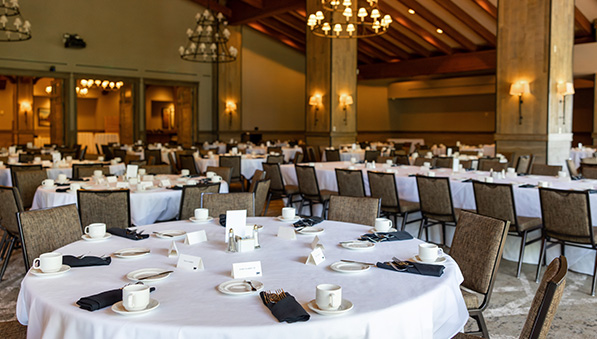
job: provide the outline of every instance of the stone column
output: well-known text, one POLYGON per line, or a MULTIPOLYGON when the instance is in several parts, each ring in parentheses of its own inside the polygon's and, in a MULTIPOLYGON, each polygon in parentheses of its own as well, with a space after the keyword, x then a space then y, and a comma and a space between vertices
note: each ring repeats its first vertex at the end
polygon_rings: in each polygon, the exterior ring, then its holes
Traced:
POLYGON ((239 142, 242 131, 241 73, 242 69, 242 38, 240 26, 228 26, 231 36, 228 42, 228 46, 234 46, 238 51, 237 59, 232 62, 220 64, 214 66, 214 88, 217 88, 214 94, 217 101, 213 110, 217 110, 218 134, 218 138, 223 141, 228 142, 231 138, 239 142), (235 109, 227 108, 227 102, 233 103, 236 107, 235 109))

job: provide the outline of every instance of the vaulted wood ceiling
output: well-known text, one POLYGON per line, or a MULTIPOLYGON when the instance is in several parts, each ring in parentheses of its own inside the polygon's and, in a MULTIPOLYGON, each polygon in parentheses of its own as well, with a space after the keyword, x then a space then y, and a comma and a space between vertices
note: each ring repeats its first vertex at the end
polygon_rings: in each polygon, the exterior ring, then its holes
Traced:
MULTIPOLYGON (((496 58, 497 0, 379 0, 379 9, 385 14, 390 14, 394 21, 386 34, 372 38, 358 40, 359 79, 400 78, 421 75, 486 72, 495 69, 496 58), (442 30, 441 34, 437 32, 438 27, 442 30), (413 10, 414 14, 409 13, 409 9, 413 10)), ((210 6, 226 15, 232 25, 244 24, 273 38, 301 52, 305 52, 306 17, 305 0, 228 0, 225 6, 209 0, 190 0, 205 7, 210 6)), ((588 0, 577 0, 575 11, 575 43, 595 42, 594 26, 587 16, 595 18, 596 6, 588 0), (582 7, 587 14, 580 9, 581 3, 590 2, 582 7)))

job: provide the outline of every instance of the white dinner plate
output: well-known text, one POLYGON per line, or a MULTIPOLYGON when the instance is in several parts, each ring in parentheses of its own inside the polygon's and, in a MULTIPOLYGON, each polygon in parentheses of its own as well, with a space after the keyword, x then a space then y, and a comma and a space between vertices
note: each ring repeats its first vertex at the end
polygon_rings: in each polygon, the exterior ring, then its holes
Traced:
POLYGON ((82 238, 83 239, 87 241, 100 241, 105 240, 111 237, 113 235, 111 234, 106 232, 104 236, 100 238, 93 238, 91 237, 87 234, 85 234, 81 236, 82 238))
POLYGON ((47 273, 41 271, 41 269, 33 268, 31 268, 31 272, 33 275, 40 276, 50 276, 59 275, 69 271, 71 268, 70 266, 66 265, 63 264, 59 270, 55 272, 51 272, 47 273))
POLYGON ((372 249, 375 245, 375 243, 367 241, 363 241, 355 240, 356 241, 342 242, 341 245, 342 247, 353 250, 363 250, 372 249))
POLYGON ((197 219, 194 217, 190 217, 190 219, 189 220, 194 223, 200 224, 209 222, 213 220, 213 217, 208 217, 207 219, 201 220, 197 219))
POLYGON ((183 238, 186 234, 186 232, 182 230, 167 230, 159 232, 155 232, 156 237, 163 239, 169 239, 171 240, 183 238))
POLYGON ((129 311, 125 309, 122 303, 122 301, 120 301, 116 303, 112 306, 112 310, 116 313, 123 315, 136 315, 146 313, 153 310, 158 307, 160 303, 156 300, 154 299, 150 299, 148 306, 144 309, 136 311, 129 311))
POLYGON ((296 216, 292 219, 284 219, 281 215, 277 217, 278 220, 284 222, 295 222, 301 219, 301 217, 297 215, 298 216, 296 216))
POLYGON ((340 262, 335 262, 330 265, 330 268, 335 271, 343 273, 360 273, 369 270, 372 266, 360 263, 353 263, 338 261, 340 262))
POLYGON ((339 308, 336 310, 323 310, 318 307, 316 303, 315 299, 310 301, 307 305, 311 310, 319 314, 324 315, 340 315, 345 313, 353 309, 353 303, 348 300, 344 299, 343 299, 341 304, 339 308))
POLYGON ((220 292, 225 294, 232 295, 243 295, 254 294, 263 289, 264 286, 262 282, 254 280, 250 280, 253 285, 258 291, 253 291, 250 285, 243 280, 231 280, 226 282, 222 283, 217 287, 220 292))
POLYGON ((297 232, 297 233, 305 235, 314 235, 319 234, 324 232, 324 229, 315 227, 306 227, 298 231, 297 232))
POLYGON ((170 273, 166 273, 162 275, 156 276, 155 278, 143 279, 143 278, 158 274, 162 272, 168 271, 168 269, 160 268, 143 268, 145 269, 140 269, 130 272, 126 275, 127 279, 134 281, 152 282, 159 281, 165 279, 170 276, 171 272, 170 273))
POLYGON ((126 248, 114 252, 114 256, 120 258, 126 259, 142 257, 150 254, 150 249, 148 248, 126 248))
POLYGON ((409 261, 412 261, 425 264, 441 264, 445 262, 446 261, 446 257, 445 256, 441 257, 439 257, 433 262, 428 262, 421 260, 419 256, 417 255, 416 255, 409 261))

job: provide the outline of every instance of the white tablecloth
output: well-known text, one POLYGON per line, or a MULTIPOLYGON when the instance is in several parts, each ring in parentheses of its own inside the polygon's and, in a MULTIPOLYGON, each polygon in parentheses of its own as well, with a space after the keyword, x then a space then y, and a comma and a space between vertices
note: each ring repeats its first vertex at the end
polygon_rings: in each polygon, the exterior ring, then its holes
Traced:
POLYGON ((576 148, 572 148, 570 151, 570 159, 572 159, 576 166, 577 167, 579 167, 583 158, 588 158, 593 157, 593 155, 597 150, 593 148, 587 148, 583 147, 582 149, 576 148))
MULTIPOLYGON (((250 179, 254 174, 255 170, 259 169, 259 171, 263 169, 261 164, 266 161, 266 157, 249 157, 243 154, 241 161, 241 173, 245 178, 250 179)), ((195 158, 198 167, 201 172, 204 173, 208 166, 219 167, 219 155, 215 155, 211 158, 195 158)))
MULTIPOLYGON (((53 179, 57 179, 59 174, 65 174, 70 179, 72 175, 72 167, 68 166, 69 167, 57 167, 47 168, 48 178, 53 179)), ((0 169, 0 185, 5 186, 12 186, 12 180, 10 174, 10 168, 4 167, 0 169)), ((110 173, 116 175, 123 175, 126 168, 123 163, 120 163, 116 165, 110 165, 110 173)), ((94 163, 92 162, 85 161, 81 162, 77 161, 76 163, 94 163)))
MULTIPOLYGON (((282 147, 282 152, 284 156, 284 160, 285 162, 289 162, 294 158, 296 153, 302 153, 302 149, 301 148, 297 146, 298 147, 282 147)), ((250 148, 248 147, 242 148, 245 149, 245 154, 251 154, 266 155, 267 153, 267 147, 265 146, 251 146, 250 148)), ((241 149, 240 146, 239 149, 241 149)))
MULTIPOLYGON (((154 189, 143 191, 131 190, 130 198, 131 212, 131 220, 134 225, 145 225, 154 223, 163 220, 171 220, 177 218, 179 213, 182 191, 155 187, 154 189)), ((76 194, 55 192, 56 190, 39 187, 35 193, 31 209, 39 209, 77 203, 77 198, 76 194)), ((159 183, 158 179, 164 179, 169 178, 173 184, 180 182, 175 175, 161 175, 156 177, 155 186, 159 183)), ((228 193, 228 184, 223 181, 220 187, 220 193, 228 193)), ((94 185, 89 182, 89 189, 107 189, 106 185, 94 185)), ((82 187, 86 187, 85 182, 82 187)))
POLYGON ((386 141, 396 144, 397 143, 406 143, 410 142, 411 144, 410 149, 410 153, 414 152, 416 148, 416 144, 422 145, 426 145, 424 139, 420 138, 390 138, 386 141))
POLYGON ((147 235, 156 230, 178 229, 187 231, 206 230, 208 242, 188 246, 176 240, 179 252, 201 257, 205 266, 203 271, 186 271, 176 268, 177 258, 168 258, 165 253, 172 241, 151 237, 146 240, 134 241, 114 236, 103 242, 78 241, 58 250, 64 254, 78 255, 83 254, 100 255, 135 246, 151 248, 151 255, 131 260, 114 258, 109 266, 74 268, 63 275, 45 278, 29 274, 23 279, 17 303, 17 318, 23 324, 28 324, 28 335, 33 338, 144 338, 243 338, 247 339, 338 338, 450 338, 464 326, 469 316, 458 286, 464 279, 454 260, 448 258, 443 276, 438 278, 373 268, 358 274, 337 273, 329 268, 330 264, 341 259, 351 259, 372 262, 388 260, 394 255, 405 260, 417 252, 419 240, 412 240, 378 244, 374 249, 366 251, 351 251, 338 246, 339 241, 350 240, 370 231, 371 227, 353 224, 326 221, 320 225, 326 231, 318 236, 325 247, 326 260, 318 266, 305 264, 314 236, 297 235, 297 240, 285 240, 275 237, 279 227, 288 225, 269 218, 249 218, 248 221, 265 225, 260 234, 261 249, 245 253, 225 253, 225 229, 214 222, 202 225, 181 221, 142 227, 147 235), (142 316, 128 317, 114 313, 109 307, 93 312, 80 309, 74 303, 81 297, 120 287, 129 282, 125 277, 128 272, 149 267, 175 271, 169 278, 149 284, 157 289, 150 296, 161 303, 158 308, 142 316), (312 315, 309 321, 290 324, 278 322, 257 295, 233 296, 221 294, 216 287, 229 279, 233 263, 261 260, 263 276, 252 279, 262 282, 265 290, 285 289, 312 315), (315 297, 315 287, 322 283, 334 283, 343 286, 343 298, 354 303, 354 309, 342 316, 321 316, 310 311, 306 304, 315 297))

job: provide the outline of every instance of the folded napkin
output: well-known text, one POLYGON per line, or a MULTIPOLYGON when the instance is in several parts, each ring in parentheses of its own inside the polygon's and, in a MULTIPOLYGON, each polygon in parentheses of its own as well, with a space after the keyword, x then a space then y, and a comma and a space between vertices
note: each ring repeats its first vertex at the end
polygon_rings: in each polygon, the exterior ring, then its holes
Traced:
POLYGON ((70 181, 88 181, 91 179, 87 178, 71 178, 70 181))
POLYGON ((69 187, 65 187, 67 188, 60 188, 56 189, 56 192, 61 193, 66 193, 69 189, 69 187))
POLYGON ((175 190, 182 190, 183 188, 183 187, 175 185, 173 186, 168 188, 168 189, 175 190))
POLYGON ((461 181, 464 183, 471 182, 475 181, 471 178, 464 180, 461 181))
POLYGON ((293 296, 286 292, 285 293, 286 297, 274 303, 268 303, 264 297, 266 293, 262 291, 260 294, 261 299, 264 304, 280 322, 284 322, 291 323, 301 321, 306 321, 310 319, 310 316, 296 300, 293 296))
POLYGON ((402 271, 397 271, 390 265, 386 263, 382 262, 377 262, 376 266, 380 268, 387 269, 396 272, 405 272, 423 275, 439 277, 443 274, 445 267, 442 265, 423 264, 409 261, 408 263, 412 265, 407 268, 406 270, 402 271))
POLYGON ((409 174, 408 177, 416 177, 416 174, 409 174))
POLYGON ((108 228, 107 232, 112 234, 118 236, 133 240, 140 240, 145 239, 149 237, 149 234, 143 234, 139 233, 135 230, 126 229, 118 228, 108 228))
MULTIPOLYGON (((90 311, 94 311, 114 304, 122 300, 122 289, 116 289, 107 291, 94 295, 80 298, 76 303, 83 309, 90 311)), ((150 292, 154 291, 156 287, 151 287, 150 292)))
POLYGON ((391 241, 408 240, 413 239, 413 236, 409 233, 405 231, 397 231, 395 232, 384 232, 368 233, 361 236, 360 240, 366 240, 364 241, 373 240, 374 242, 391 241))
POLYGON ((56 186, 61 187, 70 187, 70 183, 66 183, 60 184, 61 183, 56 183, 56 186))
POLYGON ((100 257, 92 256, 85 256, 81 258, 70 255, 63 255, 63 264, 67 265, 71 267, 80 267, 93 266, 108 265, 111 263, 111 259, 109 256, 104 258, 100 257))
POLYGON ((323 222, 324 219, 320 217, 314 216, 310 216, 312 217, 303 218, 293 224, 296 227, 306 227, 313 226, 322 222, 323 222))
POLYGON ((225 227, 226 225, 226 214, 220 214, 219 217, 219 223, 220 225, 225 227))
POLYGON ((536 185, 528 184, 522 184, 524 185, 520 185, 519 188, 533 188, 537 187, 536 185))

